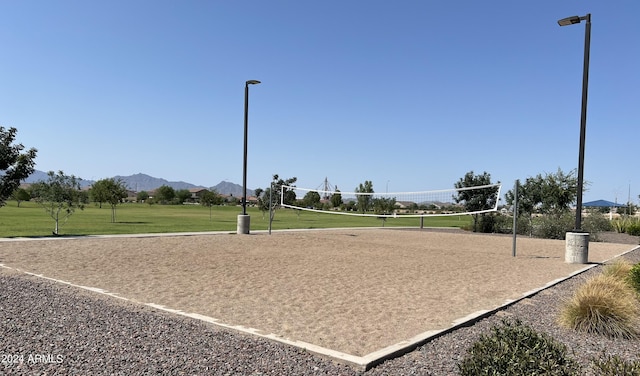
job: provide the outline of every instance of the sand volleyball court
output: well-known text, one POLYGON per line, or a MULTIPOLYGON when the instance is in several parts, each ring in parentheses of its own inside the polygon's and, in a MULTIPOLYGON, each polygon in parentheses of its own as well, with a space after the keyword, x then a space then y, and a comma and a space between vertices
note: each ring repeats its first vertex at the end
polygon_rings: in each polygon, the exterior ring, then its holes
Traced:
MULTIPOLYGON (((383 229, 345 229, 262 233, 248 235, 214 234, 183 236, 104 237, 40 239, 5 239, 0 242, 0 271, 14 269, 105 291, 144 304, 157 304, 167 308, 209 317, 228 325, 252 328, 263 334, 272 334, 289 341, 300 341, 358 357, 367 355, 427 332, 448 329, 455 321, 477 312, 492 309, 587 267, 564 262, 565 241, 519 237, 517 243, 517 256, 512 258, 512 237, 454 231, 383 229)), ((630 244, 592 243, 589 250, 589 262, 601 262, 634 248, 630 244)))

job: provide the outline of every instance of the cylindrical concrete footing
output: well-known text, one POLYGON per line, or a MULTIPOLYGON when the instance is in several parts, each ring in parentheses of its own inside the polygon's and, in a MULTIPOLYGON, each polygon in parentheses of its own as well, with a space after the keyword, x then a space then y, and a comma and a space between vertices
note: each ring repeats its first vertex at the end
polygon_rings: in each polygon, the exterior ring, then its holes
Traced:
POLYGON ((248 215, 244 215, 240 214, 237 218, 237 234, 249 234, 250 230, 250 216, 248 215))
POLYGON ((584 264, 588 263, 589 233, 583 232, 566 232, 566 243, 565 262, 573 264, 584 264))

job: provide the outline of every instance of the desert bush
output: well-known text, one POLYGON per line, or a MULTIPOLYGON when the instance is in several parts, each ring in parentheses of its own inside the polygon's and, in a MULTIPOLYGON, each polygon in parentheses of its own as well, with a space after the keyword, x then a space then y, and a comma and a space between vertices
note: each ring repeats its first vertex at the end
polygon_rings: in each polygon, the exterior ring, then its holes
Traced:
POLYGON ((595 376, 640 376, 640 360, 630 361, 626 361, 615 355, 602 355, 600 358, 592 359, 595 376))
POLYGON ((580 375, 580 365, 568 356, 566 346, 556 341, 548 335, 538 333, 528 326, 517 320, 513 322, 503 320, 502 325, 492 327, 490 335, 484 335, 467 350, 467 355, 458 365, 459 373, 464 376, 489 375, 580 375))
POLYGON ((513 216, 501 214, 496 214, 493 219, 493 232, 498 233, 512 233, 513 229, 513 216))
POLYGON ((602 232, 611 231, 613 228, 611 221, 603 216, 598 214, 594 214, 584 217, 582 223, 582 229, 590 233, 590 237, 592 241, 598 241, 598 233, 602 232))
MULTIPOLYGON (((493 222, 493 228, 491 232, 498 233, 509 234, 513 233, 513 216, 509 215, 500 214, 498 215, 494 215, 493 222)), ((518 216, 517 223, 517 233, 523 235, 531 235, 531 222, 529 218, 525 216, 518 216)))
POLYGON ((579 331, 607 336, 613 338, 635 338, 637 334, 635 326, 638 318, 638 302, 632 287, 628 283, 609 275, 599 275, 590 279, 577 289, 571 300, 566 302, 560 314, 559 321, 561 325, 579 331))
POLYGON ((534 236, 537 237, 549 239, 565 239, 566 232, 572 230, 575 224, 575 217, 569 213, 567 213, 559 217, 547 215, 539 218, 538 219, 534 228, 534 236))

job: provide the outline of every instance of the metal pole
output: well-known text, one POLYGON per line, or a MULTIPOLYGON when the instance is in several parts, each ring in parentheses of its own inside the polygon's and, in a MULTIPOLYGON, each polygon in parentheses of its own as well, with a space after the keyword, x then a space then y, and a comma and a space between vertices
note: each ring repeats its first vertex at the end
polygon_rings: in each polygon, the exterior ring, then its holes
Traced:
POLYGON ((514 190, 514 201, 513 206, 514 204, 513 213, 513 235, 512 256, 516 258, 516 249, 517 231, 517 227, 518 205, 518 192, 519 180, 516 180, 514 190))
POLYGON ((272 213, 273 207, 273 199, 272 201, 273 193, 273 181, 270 186, 269 201, 269 232, 268 230, 269 235, 271 235, 272 225, 273 211, 272 213))
POLYGON ((591 14, 587 14, 584 18, 586 20, 585 31, 584 57, 583 72, 582 99, 580 129, 580 144, 579 151, 577 199, 576 212, 575 229, 581 232, 582 203, 584 176, 584 161, 586 130, 587 101, 588 89, 589 62, 590 52, 591 18, 591 14))
POLYGON ((246 207, 247 185, 247 161, 248 139, 248 87, 249 83, 248 80, 245 84, 245 92, 244 115, 244 142, 243 165, 243 186, 242 209, 242 214, 246 216, 246 207))

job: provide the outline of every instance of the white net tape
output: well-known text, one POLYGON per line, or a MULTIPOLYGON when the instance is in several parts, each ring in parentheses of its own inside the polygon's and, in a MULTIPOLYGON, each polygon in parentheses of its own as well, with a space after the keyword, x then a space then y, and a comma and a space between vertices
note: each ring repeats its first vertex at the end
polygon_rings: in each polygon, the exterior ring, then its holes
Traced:
POLYGON ((282 207, 308 211, 345 215, 380 217, 412 217, 445 216, 467 214, 476 214, 497 211, 501 188, 501 184, 491 184, 482 186, 415 192, 367 193, 351 192, 328 191, 287 186, 281 186, 280 201, 282 207), (456 203, 456 197, 461 201, 456 203))

